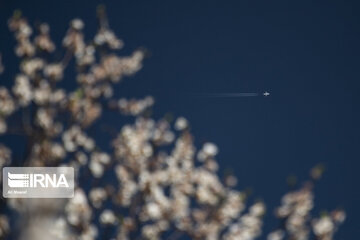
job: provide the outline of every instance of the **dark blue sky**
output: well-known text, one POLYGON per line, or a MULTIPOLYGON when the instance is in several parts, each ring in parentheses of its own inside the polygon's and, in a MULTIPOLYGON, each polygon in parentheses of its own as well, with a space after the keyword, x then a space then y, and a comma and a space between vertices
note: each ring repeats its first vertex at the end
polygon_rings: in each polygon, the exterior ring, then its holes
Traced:
MULTIPOLYGON (((95 32, 95 7, 100 3, 106 3, 111 26, 125 42, 125 54, 141 46, 146 47, 151 53, 151 57, 146 60, 142 71, 134 77, 125 81, 119 88, 118 95, 140 97, 150 94, 156 97, 155 115, 159 117, 168 112, 187 117, 191 123, 197 142, 212 141, 220 146, 219 160, 223 170, 229 168, 238 176, 240 188, 252 187, 255 196, 263 198, 271 208, 278 204, 281 196, 287 189, 285 178, 290 174, 296 174, 301 181, 307 178, 308 170, 317 163, 324 162, 328 169, 316 189, 316 211, 343 206, 349 217, 335 239, 353 239, 360 235, 360 193, 359 189, 360 113, 359 105, 360 101, 360 1, 252 1, 186 1, 141 1, 119 0, 105 1, 83 0, 79 1, 9 0, 0 0, 0 50, 9 60, 14 43, 5 24, 14 9, 20 8, 29 19, 49 22, 52 27, 52 36, 58 40, 65 32, 70 18, 81 17, 88 24, 87 33, 95 32), (271 97, 237 98, 212 98, 194 97, 193 93, 261 92, 266 90, 271 92, 271 97)), ((6 66, 9 73, 17 68, 12 59, 6 66)), ((267 215, 268 229, 273 226, 271 212, 267 215)), ((8 84, 13 80, 7 72, 4 84, 8 84)))

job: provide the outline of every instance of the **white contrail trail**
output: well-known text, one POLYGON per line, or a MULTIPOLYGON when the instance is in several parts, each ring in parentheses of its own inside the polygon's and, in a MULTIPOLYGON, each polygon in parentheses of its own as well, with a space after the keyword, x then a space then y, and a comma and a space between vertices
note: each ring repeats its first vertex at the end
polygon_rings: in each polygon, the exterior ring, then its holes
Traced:
POLYGON ((192 95, 201 97, 205 97, 222 98, 230 98, 247 97, 256 97, 260 95, 259 93, 254 93, 248 92, 250 93, 206 93, 192 94, 192 95))

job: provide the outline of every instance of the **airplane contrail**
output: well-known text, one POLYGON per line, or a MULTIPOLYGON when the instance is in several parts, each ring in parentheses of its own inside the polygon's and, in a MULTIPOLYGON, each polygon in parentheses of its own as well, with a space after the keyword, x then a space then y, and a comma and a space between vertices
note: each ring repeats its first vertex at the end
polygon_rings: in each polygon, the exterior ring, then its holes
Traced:
POLYGON ((230 98, 247 97, 256 97, 261 96, 261 95, 266 97, 270 95, 270 93, 266 91, 267 92, 262 93, 262 94, 254 92, 232 93, 205 93, 193 94, 191 95, 202 97, 219 98, 230 98))
POLYGON ((206 96, 213 97, 256 97, 260 95, 257 93, 216 93, 214 94, 210 94, 206 96))

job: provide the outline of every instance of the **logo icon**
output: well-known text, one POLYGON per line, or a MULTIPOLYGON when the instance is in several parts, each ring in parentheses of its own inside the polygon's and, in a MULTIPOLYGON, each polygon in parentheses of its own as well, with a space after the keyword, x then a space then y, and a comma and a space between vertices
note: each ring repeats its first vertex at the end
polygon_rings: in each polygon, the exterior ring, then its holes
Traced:
POLYGON ((8 186, 13 188, 15 187, 19 188, 29 187, 29 174, 11 174, 9 171, 8 174, 8 186))
POLYGON ((74 191, 74 169, 71 167, 5 167, 3 170, 3 197, 8 198, 69 198, 73 197, 74 191))

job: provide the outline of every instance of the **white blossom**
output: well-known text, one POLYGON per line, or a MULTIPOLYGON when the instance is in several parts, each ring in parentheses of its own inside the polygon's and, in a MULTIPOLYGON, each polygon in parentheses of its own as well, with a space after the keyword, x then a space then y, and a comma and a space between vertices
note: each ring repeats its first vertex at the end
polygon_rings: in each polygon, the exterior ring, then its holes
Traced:
POLYGON ((103 224, 115 224, 117 221, 117 219, 113 212, 114 211, 112 211, 108 209, 107 209, 103 211, 100 216, 100 222, 103 224))

